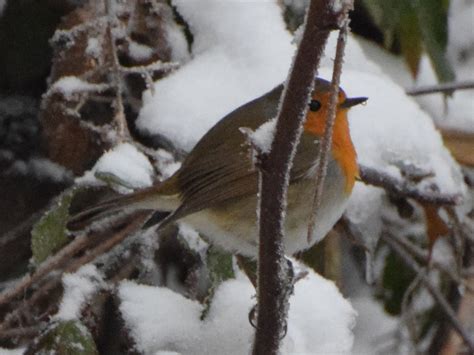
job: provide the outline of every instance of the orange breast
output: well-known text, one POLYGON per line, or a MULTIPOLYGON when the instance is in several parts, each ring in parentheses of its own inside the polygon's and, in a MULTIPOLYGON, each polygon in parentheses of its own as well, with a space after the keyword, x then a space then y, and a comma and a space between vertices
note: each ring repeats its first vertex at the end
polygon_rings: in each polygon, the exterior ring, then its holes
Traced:
MULTIPOLYGON (((347 110, 338 110, 334 126, 332 146, 332 154, 334 158, 340 165, 346 179, 345 189, 348 194, 352 191, 356 178, 359 174, 357 160, 357 155, 350 136, 349 125, 347 119, 347 110)), ((325 116, 326 112, 320 113, 309 112, 304 127, 305 131, 321 137, 323 136, 325 125, 325 116)))

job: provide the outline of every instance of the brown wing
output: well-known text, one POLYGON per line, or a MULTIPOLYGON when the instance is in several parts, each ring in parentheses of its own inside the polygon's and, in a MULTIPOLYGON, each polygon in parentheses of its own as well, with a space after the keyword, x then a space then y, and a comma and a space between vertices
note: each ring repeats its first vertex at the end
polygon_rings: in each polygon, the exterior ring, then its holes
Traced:
MULTIPOLYGON (((244 134, 239 131, 239 127, 257 128, 269 119, 276 116, 279 101, 283 86, 280 85, 265 95, 235 110, 220 121, 200 140, 176 174, 176 182, 181 192, 181 205, 168 220, 175 220, 189 214, 227 202, 233 199, 258 193, 258 175, 251 161, 250 149, 247 144, 244 134)), ((307 153, 315 156, 317 152, 315 144, 314 150, 305 148, 303 153, 295 159, 292 171, 292 180, 301 178, 307 171, 311 164, 308 164, 307 153)))

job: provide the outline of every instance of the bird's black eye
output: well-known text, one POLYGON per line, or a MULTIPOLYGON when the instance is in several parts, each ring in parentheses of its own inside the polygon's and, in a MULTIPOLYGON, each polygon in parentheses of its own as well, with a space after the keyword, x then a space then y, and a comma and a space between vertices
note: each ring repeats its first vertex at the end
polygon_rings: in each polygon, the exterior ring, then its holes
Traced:
POLYGON ((309 102, 309 107, 310 111, 315 112, 316 112, 321 108, 321 104, 318 100, 312 99, 310 103, 309 102))

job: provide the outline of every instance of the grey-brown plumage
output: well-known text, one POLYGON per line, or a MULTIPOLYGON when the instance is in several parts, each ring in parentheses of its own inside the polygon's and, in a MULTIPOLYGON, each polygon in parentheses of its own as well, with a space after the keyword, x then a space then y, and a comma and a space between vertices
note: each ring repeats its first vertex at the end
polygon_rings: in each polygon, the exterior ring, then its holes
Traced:
MULTIPOLYGON (((128 209, 151 209, 171 212, 162 225, 181 219, 189 223, 205 234, 212 242, 220 245, 229 250, 249 255, 255 255, 257 230, 256 225, 256 215, 258 183, 258 174, 253 165, 251 151, 245 135, 239 128, 244 127, 254 130, 270 119, 276 116, 283 86, 281 85, 266 94, 238 108, 226 116, 205 134, 186 158, 181 167, 174 175, 162 183, 134 193, 105 203, 78 214, 70 220, 68 227, 72 229, 82 228, 91 221, 117 210, 128 209)), ((290 186, 288 194, 288 221, 285 225, 286 232, 293 236, 284 241, 289 253, 308 247, 304 231, 311 206, 312 180, 319 141, 316 135, 304 132, 297 150, 290 175, 290 186)), ((341 169, 331 156, 323 198, 330 202, 322 205, 319 214, 325 228, 319 228, 314 240, 320 239, 342 214, 348 196, 344 187, 345 181, 341 169)), ((318 97, 329 92, 329 83, 317 78, 313 97, 318 97)))

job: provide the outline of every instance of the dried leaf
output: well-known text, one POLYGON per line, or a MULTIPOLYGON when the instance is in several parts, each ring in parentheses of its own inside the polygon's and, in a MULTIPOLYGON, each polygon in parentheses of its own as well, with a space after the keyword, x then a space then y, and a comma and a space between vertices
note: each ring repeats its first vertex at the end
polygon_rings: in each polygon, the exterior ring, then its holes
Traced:
POLYGON ((430 247, 430 255, 435 242, 441 237, 449 235, 450 231, 449 228, 444 221, 439 215, 439 211, 440 207, 435 205, 425 203, 421 205, 424 210, 426 219, 426 229, 430 247))

